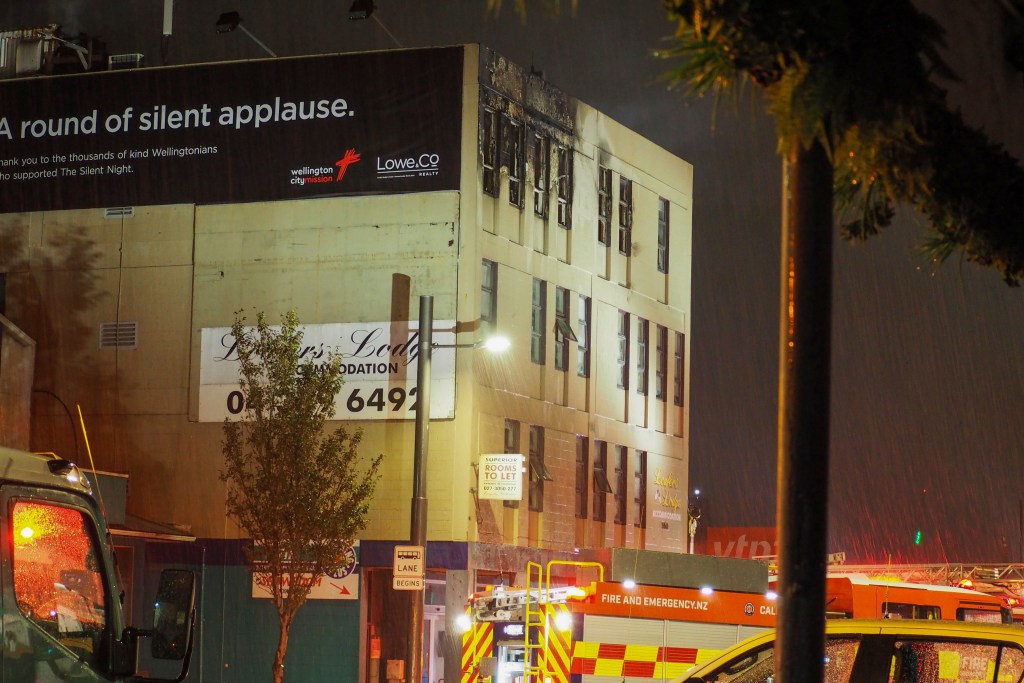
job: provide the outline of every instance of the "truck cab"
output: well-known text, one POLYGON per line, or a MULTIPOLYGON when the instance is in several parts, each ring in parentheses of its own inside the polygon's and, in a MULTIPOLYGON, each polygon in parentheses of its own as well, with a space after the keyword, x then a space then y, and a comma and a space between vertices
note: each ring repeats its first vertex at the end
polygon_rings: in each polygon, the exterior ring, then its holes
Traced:
POLYGON ((2 618, 2 652, 0 681, 56 681, 97 682, 130 680, 136 675, 139 638, 150 637, 153 657, 180 661, 177 682, 185 679, 191 654, 194 619, 195 578, 191 572, 167 569, 161 577, 152 629, 135 629, 124 623, 121 588, 107 527, 88 478, 75 464, 51 454, 35 454, 0 447, 0 603, 2 618))

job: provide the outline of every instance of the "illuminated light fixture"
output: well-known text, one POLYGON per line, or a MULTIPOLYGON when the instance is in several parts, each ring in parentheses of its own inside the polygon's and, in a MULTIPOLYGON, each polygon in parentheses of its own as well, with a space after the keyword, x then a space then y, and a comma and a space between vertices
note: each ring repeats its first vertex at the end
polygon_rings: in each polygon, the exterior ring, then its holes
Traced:
POLYGON ((709 595, 713 594, 714 590, 711 586, 702 586, 700 589, 701 594, 706 596, 709 595))
POLYGON ((765 598, 769 600, 775 600, 778 598, 778 594, 774 591, 768 590, 765 595, 765 598))
POLYGON ((500 353, 509 349, 511 345, 510 341, 507 337, 495 335, 479 343, 480 347, 487 349, 488 351, 500 353))
POLYGON ((376 9, 373 0, 354 0, 349 9, 349 20, 361 20, 369 18, 376 9))
POLYGON ((20 536, 25 539, 31 538, 35 534, 32 528, 26 525, 20 532, 20 536))
POLYGON ((564 632, 571 630, 573 621, 571 612, 558 612, 554 618, 554 623, 557 630, 564 632))
POLYGON ((622 587, 628 590, 632 590, 636 587, 636 583, 634 579, 629 578, 622 580, 622 587))
POLYGON ((272 57, 277 57, 276 53, 249 31, 245 27, 242 23, 242 19, 237 11, 221 13, 216 23, 216 32, 220 34, 233 32, 236 28, 240 30, 266 52, 272 57))
POLYGON ((472 628, 472 618, 467 614, 460 614, 455 621, 456 626, 460 633, 466 633, 472 628))

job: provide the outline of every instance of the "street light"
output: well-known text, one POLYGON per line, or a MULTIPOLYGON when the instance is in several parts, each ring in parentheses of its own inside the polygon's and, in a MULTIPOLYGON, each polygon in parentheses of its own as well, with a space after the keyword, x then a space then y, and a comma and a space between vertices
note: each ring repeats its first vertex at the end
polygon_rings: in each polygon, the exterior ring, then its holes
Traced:
MULTIPOLYGON (((414 464, 413 493, 411 502, 410 545, 424 548, 425 559, 427 516, 426 480, 427 476, 426 457, 428 453, 431 368, 432 351, 436 348, 486 348, 493 351, 503 351, 509 347, 509 340, 497 337, 466 344, 434 344, 432 340, 433 314, 433 296, 422 294, 419 298, 419 337, 417 363, 417 390, 418 398, 415 419, 414 464)), ((424 613, 423 600, 423 588, 409 592, 412 600, 407 645, 407 672, 406 683, 420 683, 422 676, 422 648, 424 613)))
POLYGON ((701 515, 700 502, 700 489, 694 489, 694 500, 688 506, 687 512, 688 518, 689 544, 689 554, 694 554, 694 543, 699 519, 701 515))

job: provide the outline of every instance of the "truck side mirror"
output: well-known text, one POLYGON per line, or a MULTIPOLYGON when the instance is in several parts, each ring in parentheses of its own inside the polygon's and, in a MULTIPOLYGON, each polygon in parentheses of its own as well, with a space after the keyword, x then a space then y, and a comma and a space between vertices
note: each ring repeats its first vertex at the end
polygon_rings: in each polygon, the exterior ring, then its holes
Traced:
POLYGON ((151 642, 151 654, 154 659, 182 660, 190 653, 195 613, 195 575, 191 571, 175 569, 166 569, 162 571, 155 606, 153 628, 151 642))

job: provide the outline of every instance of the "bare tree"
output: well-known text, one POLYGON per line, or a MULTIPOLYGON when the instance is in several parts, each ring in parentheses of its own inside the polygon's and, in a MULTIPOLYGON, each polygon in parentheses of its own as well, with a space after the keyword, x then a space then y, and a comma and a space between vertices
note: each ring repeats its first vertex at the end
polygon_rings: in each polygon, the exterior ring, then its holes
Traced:
POLYGON ((340 569, 357 533, 365 527, 368 507, 376 485, 382 454, 364 464, 357 453, 362 431, 349 432, 343 426, 327 432, 325 423, 335 415, 334 400, 343 383, 341 357, 332 353, 313 359, 303 353, 302 332, 294 310, 282 316, 281 326, 271 327, 261 311, 254 327, 247 327, 240 312, 231 328, 241 377, 240 384, 246 403, 241 422, 225 421, 223 450, 225 462, 220 478, 227 483, 227 513, 255 542, 248 558, 255 568, 269 576, 272 599, 279 617, 280 634, 273 664, 273 681, 282 683, 289 631, 298 610, 305 602, 315 581, 340 569))

